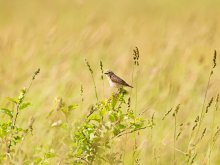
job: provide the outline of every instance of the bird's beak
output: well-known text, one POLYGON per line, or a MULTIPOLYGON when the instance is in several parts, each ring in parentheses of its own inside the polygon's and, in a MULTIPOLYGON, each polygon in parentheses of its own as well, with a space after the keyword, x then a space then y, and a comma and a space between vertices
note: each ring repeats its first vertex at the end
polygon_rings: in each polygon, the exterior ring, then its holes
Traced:
POLYGON ((103 73, 107 75, 108 73, 107 72, 103 73))

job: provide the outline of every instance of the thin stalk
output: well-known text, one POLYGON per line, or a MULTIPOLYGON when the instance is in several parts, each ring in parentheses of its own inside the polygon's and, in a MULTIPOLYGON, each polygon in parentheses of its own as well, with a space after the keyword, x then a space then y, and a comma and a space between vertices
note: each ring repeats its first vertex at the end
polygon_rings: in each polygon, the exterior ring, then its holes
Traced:
POLYGON ((174 143, 173 156, 174 163, 173 164, 175 165, 176 163, 176 122, 177 124, 176 119, 176 114, 174 117, 174 143))
POLYGON ((217 57, 217 52, 215 49, 213 59, 213 65, 210 72, 208 80, 208 83, 206 88, 205 95, 202 106, 202 109, 200 115, 200 119, 198 124, 198 128, 196 133, 196 137, 198 136, 202 121, 203 121, 204 115, 204 109, 207 96, 208 90, 210 84, 211 76, 212 76, 214 72, 213 71, 214 69, 217 65, 216 61, 217 57))
POLYGON ((83 95, 84 89, 83 91, 83 86, 81 84, 80 93, 81 99, 80 103, 81 101, 80 108, 82 112, 84 99, 83 95))
POLYGON ((135 112, 134 110, 136 116, 137 107, 137 105, 138 95, 137 97, 138 93, 138 76, 136 76, 136 81, 135 94, 135 112))
POLYGON ((95 95, 98 102, 98 97, 97 90, 94 78, 93 74, 92 73, 92 78, 95 92, 95 95))
POLYGON ((211 158, 211 154, 213 147, 214 132, 214 128, 215 120, 216 112, 218 109, 219 93, 216 98, 215 108, 213 112, 213 117, 212 126, 211 133, 212 139, 211 137, 212 141, 212 144, 209 144, 209 148, 208 159, 208 164, 210 165, 211 158))
MULTIPOLYGON (((134 112, 136 116, 137 108, 137 92, 138 78, 137 74, 139 63, 139 51, 137 47, 135 47, 135 49, 133 51, 133 58, 134 64, 132 68, 132 85, 134 81, 134 71, 136 71, 135 74, 136 72, 135 80, 136 78, 135 91, 135 107, 134 112)), ((134 137, 135 135, 135 141, 133 149, 133 163, 135 163, 135 156, 137 148, 137 142, 136 138, 137 134, 135 132, 134 137)))
POLYGON ((95 95, 98 102, 98 97, 97 90, 94 77, 93 74, 93 70, 92 70, 90 65, 88 61, 85 59, 86 64, 90 72, 92 79, 95 93, 95 95))
POLYGON ((32 78, 33 79, 31 79, 27 89, 23 89, 21 93, 22 94, 21 98, 19 98, 17 103, 16 104, 16 111, 14 119, 12 122, 12 132, 11 137, 8 143, 7 148, 7 153, 9 154, 11 150, 12 143, 12 139, 14 135, 15 131, 15 128, 18 116, 20 111, 20 107, 24 100, 32 85, 33 81, 34 81, 37 74, 39 74, 40 70, 39 68, 37 71, 36 70, 32 78))
POLYGON ((200 119, 198 123, 198 127, 196 132, 196 136, 194 137, 197 137, 199 133, 202 121, 203 121, 204 115, 204 110, 205 104, 207 97, 208 90, 210 83, 211 77, 213 73, 213 70, 211 70, 208 80, 207 86, 206 89, 204 98, 201 111, 200 115, 200 119))
POLYGON ((102 84, 102 88, 103 98, 105 96, 104 93, 104 74, 103 65, 102 61, 100 61, 100 65, 101 75, 102 84))

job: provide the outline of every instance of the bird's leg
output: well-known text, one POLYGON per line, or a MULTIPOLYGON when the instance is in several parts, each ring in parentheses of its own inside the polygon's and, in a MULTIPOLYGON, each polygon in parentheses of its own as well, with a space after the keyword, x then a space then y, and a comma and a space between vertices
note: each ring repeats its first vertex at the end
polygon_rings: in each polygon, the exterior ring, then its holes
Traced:
POLYGON ((120 94, 124 94, 124 95, 128 93, 123 87, 121 88, 119 88, 119 92, 120 94))
POLYGON ((121 88, 118 88, 118 94, 124 93, 123 92, 124 90, 122 86, 121 88))
POLYGON ((112 94, 113 94, 113 96, 117 97, 120 93, 120 89, 118 87, 116 91, 115 89, 112 94))
POLYGON ((121 94, 126 95, 128 92, 122 87, 120 88, 118 88, 117 92, 113 94, 116 96, 116 97, 120 95, 121 94))

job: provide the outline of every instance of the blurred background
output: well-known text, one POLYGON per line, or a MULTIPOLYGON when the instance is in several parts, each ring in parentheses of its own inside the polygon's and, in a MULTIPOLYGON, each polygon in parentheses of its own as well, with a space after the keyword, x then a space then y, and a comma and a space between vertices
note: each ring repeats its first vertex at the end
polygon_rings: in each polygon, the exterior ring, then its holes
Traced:
MULTIPOLYGON (((113 90, 109 87, 106 77, 104 81, 104 93, 102 85, 100 66, 100 59, 103 63, 104 70, 110 69, 134 86, 135 90, 131 91, 131 96, 135 96, 137 91, 137 113, 149 109, 145 114, 148 119, 154 112, 157 123, 154 133, 144 131, 140 141, 142 164, 153 164, 154 160, 152 155, 156 153, 160 160, 161 164, 169 164, 172 160, 170 154, 172 150, 169 146, 172 135, 168 131, 173 128, 171 122, 165 121, 161 125, 161 119, 167 110, 180 103, 182 105, 179 122, 189 123, 185 129, 191 128, 191 123, 201 109, 210 70, 212 66, 213 53, 215 49, 219 52, 220 20, 220 0, 197 0, 193 1, 157 0, 153 1, 145 0, 134 1, 130 0, 112 1, 60 0, 13 0, 0 0, 0 103, 5 105, 5 98, 16 96, 21 88, 27 85, 33 73, 37 68, 41 68, 41 72, 32 86, 28 98, 34 105, 21 115, 18 121, 21 125, 25 123, 33 116, 35 117, 34 134, 26 146, 26 155, 32 155, 34 151, 27 146, 47 145, 52 146, 61 153, 65 151, 57 140, 63 135, 49 129, 51 123, 59 117, 48 120, 47 116, 53 108, 55 97, 61 97, 69 103, 80 103, 80 89, 83 85, 84 93, 84 100, 83 109, 76 113, 72 120, 76 120, 80 114, 86 114, 89 106, 96 102, 91 76, 84 60, 88 60, 94 72, 98 93, 100 99, 108 97, 113 90), (140 65, 134 73, 135 82, 132 81, 133 53, 135 46, 139 47, 140 55, 140 65)), ((219 58, 217 58, 217 67, 212 78, 207 98, 214 96, 220 91, 220 84, 219 58)), ((126 148, 128 155, 126 159, 128 163, 133 143, 126 148)), ((220 163, 220 158, 214 157, 212 161, 220 163)), ((184 136, 181 137, 183 141, 180 145, 184 151, 184 136)), ((182 162, 185 156, 178 156, 178 161, 182 162)), ((205 144, 201 147, 201 151, 206 151, 205 144)), ((212 122, 211 117, 206 120, 208 124, 212 122)), ((218 150, 214 153, 217 155, 220 147, 218 142, 218 150)), ((135 100, 132 100, 132 106, 135 107, 135 100)), ((203 160, 201 153, 198 159, 203 160)))

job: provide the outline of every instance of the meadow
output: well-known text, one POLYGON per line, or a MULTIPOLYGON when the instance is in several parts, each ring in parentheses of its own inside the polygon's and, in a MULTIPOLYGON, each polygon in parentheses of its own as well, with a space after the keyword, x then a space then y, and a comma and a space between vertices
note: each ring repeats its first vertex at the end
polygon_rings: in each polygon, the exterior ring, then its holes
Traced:
POLYGON ((219 110, 220 76, 219 40, 220 32, 219 28, 220 2, 216 0, 177 1, 173 0, 140 1, 122 0, 114 3, 109 1, 59 0, 26 0, 18 1, 0 0, 0 164, 31 164, 35 165, 72 164, 83 164, 168 165, 172 164, 181 165, 189 164, 202 165, 220 165, 220 142, 219 138, 220 128, 219 110), (110 87, 104 73, 109 68, 135 88, 126 88, 127 92, 115 89, 110 87))

